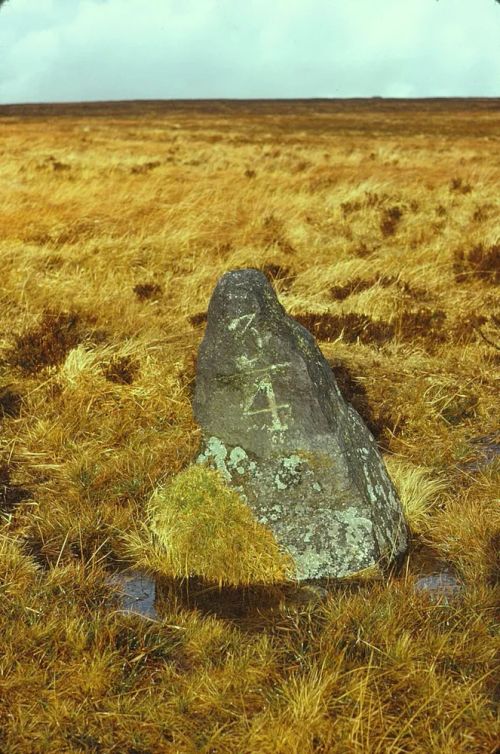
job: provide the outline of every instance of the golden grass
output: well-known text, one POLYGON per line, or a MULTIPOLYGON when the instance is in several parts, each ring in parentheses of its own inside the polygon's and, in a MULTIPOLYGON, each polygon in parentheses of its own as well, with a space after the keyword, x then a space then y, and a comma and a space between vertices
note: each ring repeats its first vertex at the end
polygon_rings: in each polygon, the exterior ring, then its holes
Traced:
MULTIPOLYGON (((498 743, 497 622, 500 528, 497 449, 499 209, 498 102, 485 100, 438 102, 156 103, 0 109, 2 140, 0 219, 0 622, 0 750, 10 754, 216 752, 260 754, 493 752, 498 743), (200 434, 190 413, 195 361, 208 300, 219 274, 243 265, 263 268, 273 281, 284 307, 314 332, 342 388, 375 433, 403 499, 414 537, 402 572, 336 586, 322 603, 286 605, 242 620, 222 619, 168 598, 157 622, 121 612, 109 575, 128 562, 165 574, 165 552, 147 539, 148 503, 156 489, 173 491, 196 454, 200 434), (454 569, 464 588, 456 597, 429 595, 415 587, 428 553, 454 569)), ((216 583, 224 580, 216 553, 194 551, 199 571, 216 583)), ((188 540, 196 532, 186 517, 188 540)))
POLYGON ((446 483, 438 479, 433 479, 427 470, 392 456, 386 458, 386 465, 390 476, 395 486, 400 498, 406 520, 412 532, 420 534, 427 528, 429 519, 434 511, 439 508, 439 496, 446 488, 446 483))

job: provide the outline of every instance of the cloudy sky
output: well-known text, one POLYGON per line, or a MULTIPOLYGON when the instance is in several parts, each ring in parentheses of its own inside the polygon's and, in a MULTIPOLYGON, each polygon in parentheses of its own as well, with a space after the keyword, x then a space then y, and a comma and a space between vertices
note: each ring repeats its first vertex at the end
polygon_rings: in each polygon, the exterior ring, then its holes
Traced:
POLYGON ((500 4, 494 0, 10 0, 0 9, 0 103, 165 98, 246 98, 341 97, 500 96, 500 4))

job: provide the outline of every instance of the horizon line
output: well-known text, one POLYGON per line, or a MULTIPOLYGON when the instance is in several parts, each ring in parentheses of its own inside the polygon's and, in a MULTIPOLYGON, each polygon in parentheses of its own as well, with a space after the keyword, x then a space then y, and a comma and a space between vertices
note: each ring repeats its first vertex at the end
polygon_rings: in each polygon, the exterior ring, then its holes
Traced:
POLYGON ((176 103, 217 102, 232 103, 261 102, 327 102, 350 101, 384 101, 392 102, 462 100, 487 100, 491 101, 500 100, 500 95, 440 95, 400 97, 379 95, 361 96, 349 96, 327 97, 322 96, 302 97, 186 97, 107 99, 70 100, 51 100, 7 102, 0 102, 0 108, 7 107, 66 105, 76 105, 142 103, 156 103, 167 102, 176 103))

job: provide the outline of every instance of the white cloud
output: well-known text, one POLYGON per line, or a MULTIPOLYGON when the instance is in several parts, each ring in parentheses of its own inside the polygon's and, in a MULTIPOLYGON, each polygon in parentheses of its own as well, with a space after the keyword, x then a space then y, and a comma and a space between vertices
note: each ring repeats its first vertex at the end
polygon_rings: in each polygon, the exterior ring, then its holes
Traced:
POLYGON ((393 96, 497 96, 500 77, 500 7, 492 0, 271 0, 36 0, 10 0, 0 12, 0 102, 57 101, 140 98, 261 97, 368 96, 374 95, 393 96))

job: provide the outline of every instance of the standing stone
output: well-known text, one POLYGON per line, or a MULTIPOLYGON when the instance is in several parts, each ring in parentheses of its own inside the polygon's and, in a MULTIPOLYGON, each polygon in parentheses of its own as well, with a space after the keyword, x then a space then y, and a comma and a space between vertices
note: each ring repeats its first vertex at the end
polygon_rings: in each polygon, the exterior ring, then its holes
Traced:
POLYGON ((194 413, 202 429, 203 442, 198 460, 218 469, 250 505, 259 521, 271 528, 278 542, 293 556, 299 580, 348 576, 383 561, 389 562, 406 551, 407 531, 400 503, 371 434, 354 408, 343 399, 329 366, 311 334, 284 311, 266 277, 256 269, 230 271, 220 278, 209 303, 207 329, 198 353, 194 413))

